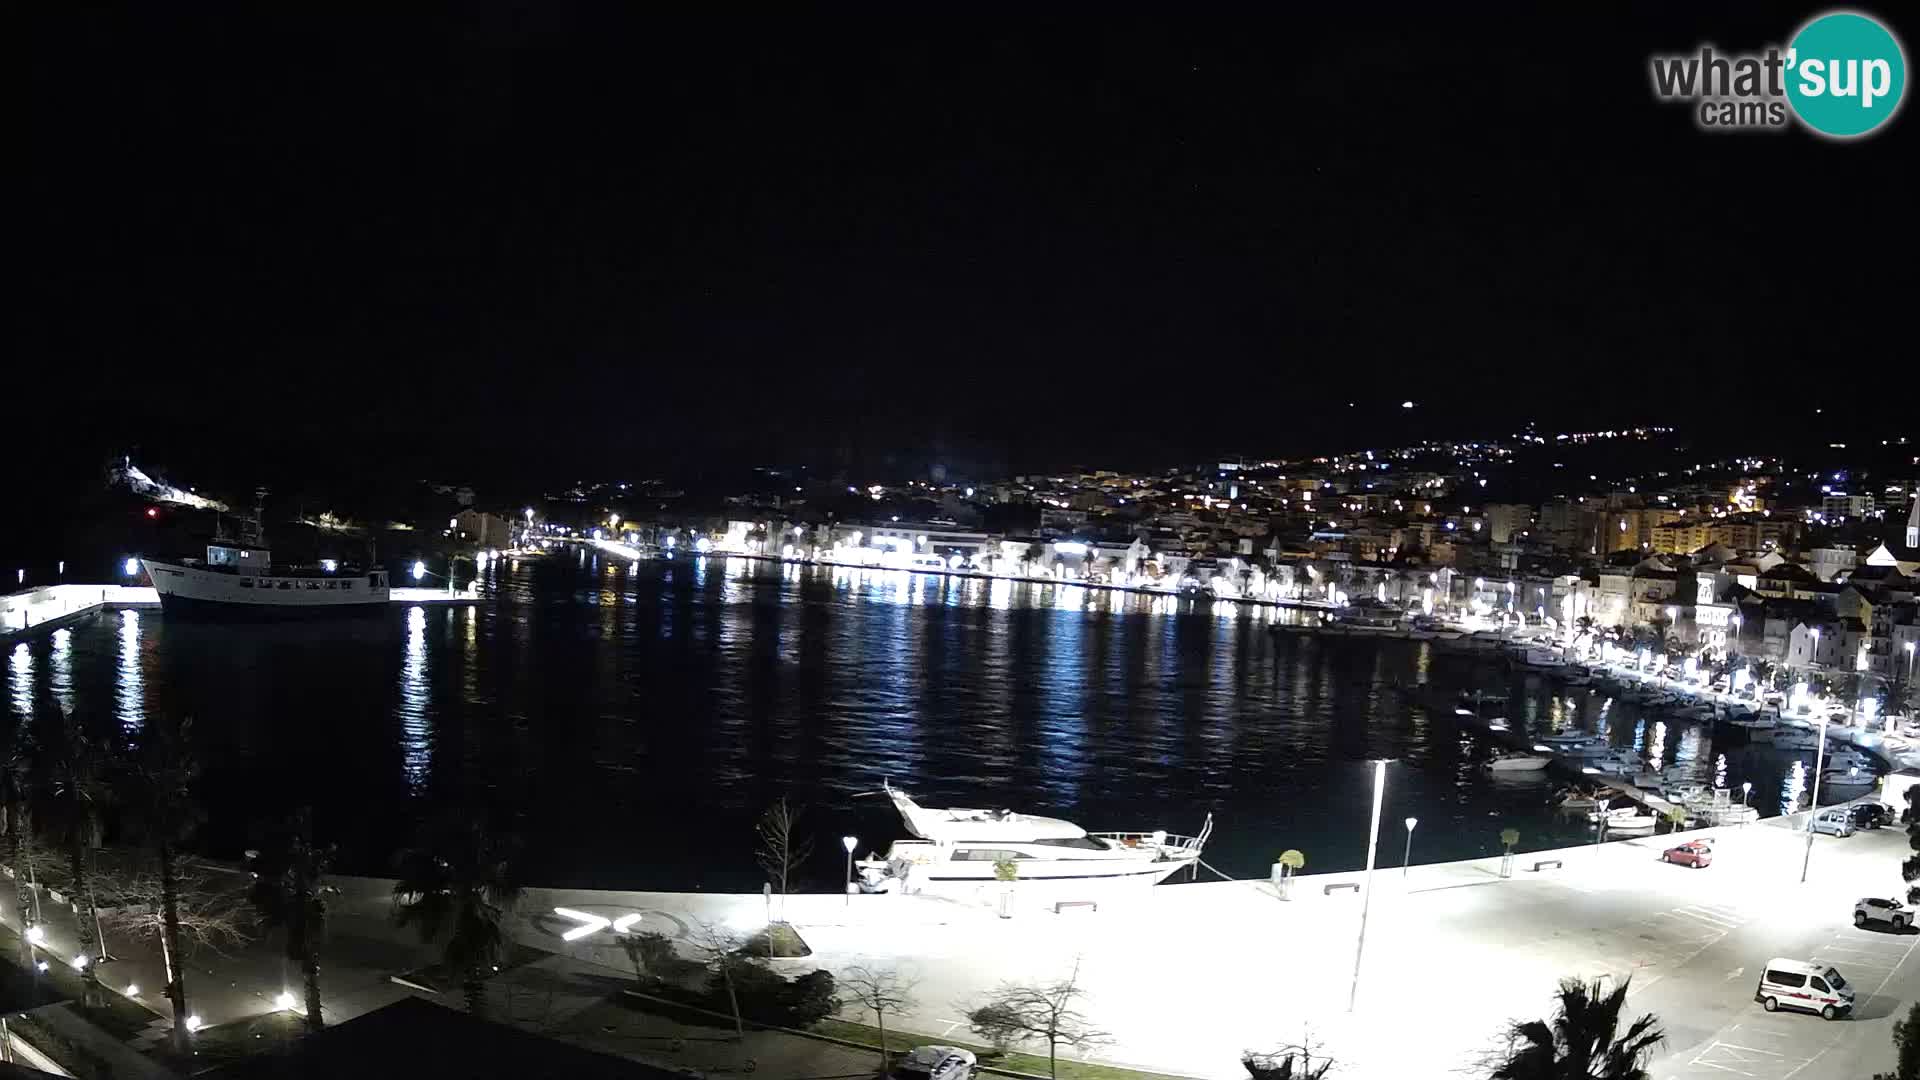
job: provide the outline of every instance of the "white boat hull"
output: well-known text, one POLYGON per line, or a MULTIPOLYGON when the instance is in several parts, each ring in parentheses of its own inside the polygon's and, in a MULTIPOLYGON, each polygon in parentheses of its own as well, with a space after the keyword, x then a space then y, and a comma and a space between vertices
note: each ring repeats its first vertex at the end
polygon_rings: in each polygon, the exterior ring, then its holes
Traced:
POLYGON ((386 572, 318 577, 291 577, 268 574, 237 574, 154 560, 142 560, 166 613, 241 618, 270 618, 361 613, 384 610, 391 597, 386 572))

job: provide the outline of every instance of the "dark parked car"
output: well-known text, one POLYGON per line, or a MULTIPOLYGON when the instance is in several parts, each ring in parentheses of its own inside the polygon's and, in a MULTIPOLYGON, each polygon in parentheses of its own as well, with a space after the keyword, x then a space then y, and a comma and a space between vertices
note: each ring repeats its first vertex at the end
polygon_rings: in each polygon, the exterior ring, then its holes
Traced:
POLYGON ((1872 829, 1893 824, 1896 818, 1892 810, 1883 803, 1875 802, 1866 802, 1854 806, 1852 810, 1856 827, 1860 829, 1872 829))

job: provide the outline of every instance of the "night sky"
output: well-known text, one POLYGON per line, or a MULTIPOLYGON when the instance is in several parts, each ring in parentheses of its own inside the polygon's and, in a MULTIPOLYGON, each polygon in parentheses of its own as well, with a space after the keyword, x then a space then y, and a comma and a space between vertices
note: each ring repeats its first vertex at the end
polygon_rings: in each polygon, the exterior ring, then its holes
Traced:
POLYGON ((1049 463, 1122 463, 1384 444, 1406 435, 1644 422, 1748 432, 1805 421, 1814 400, 1872 411, 1913 407, 1912 286, 1911 109, 1876 138, 1841 146, 1804 134, 1708 136, 1648 91, 1647 53, 1782 42, 1816 7, 1670 3, 1536 11, 1360 7, 1125 14, 1107 6, 946 8, 927 13, 841 5, 817 14, 690 21, 541 4, 472 6, 435 20, 318 4, 74 16, 35 28, 17 218, 27 237, 14 384, 15 438, 53 439, 72 456, 123 447, 191 467, 239 457, 264 469, 405 469, 478 479, 657 474, 694 462, 946 460, 984 470, 1049 463))

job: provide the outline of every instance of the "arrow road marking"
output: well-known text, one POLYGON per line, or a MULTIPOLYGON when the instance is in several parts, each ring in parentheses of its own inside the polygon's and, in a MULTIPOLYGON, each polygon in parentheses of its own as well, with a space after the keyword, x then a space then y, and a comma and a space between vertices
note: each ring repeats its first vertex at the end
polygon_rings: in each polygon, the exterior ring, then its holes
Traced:
POLYGON ((561 935, 563 941, 573 941, 607 928, 612 925, 612 921, 603 917, 567 908, 557 907, 553 909, 554 914, 573 920, 581 924, 566 931, 561 935))
POLYGON ((1725 981, 1731 981, 1741 976, 1744 972, 1744 966, 1731 970, 1725 977, 1725 981))

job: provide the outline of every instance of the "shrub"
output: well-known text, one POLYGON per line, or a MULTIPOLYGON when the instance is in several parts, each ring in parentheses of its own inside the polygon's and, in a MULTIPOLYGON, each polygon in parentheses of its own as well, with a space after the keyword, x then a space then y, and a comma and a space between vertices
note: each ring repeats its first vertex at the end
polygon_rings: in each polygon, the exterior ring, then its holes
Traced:
MULTIPOLYGON (((758 1022, 787 1027, 807 1027, 837 1012, 840 1006, 832 974, 823 970, 812 971, 793 979, 786 978, 763 963, 746 957, 737 956, 729 961, 729 970, 742 1015, 758 1022)), ((729 1010, 725 980, 717 973, 709 980, 706 1006, 722 1013, 729 1010)))

